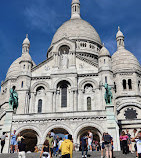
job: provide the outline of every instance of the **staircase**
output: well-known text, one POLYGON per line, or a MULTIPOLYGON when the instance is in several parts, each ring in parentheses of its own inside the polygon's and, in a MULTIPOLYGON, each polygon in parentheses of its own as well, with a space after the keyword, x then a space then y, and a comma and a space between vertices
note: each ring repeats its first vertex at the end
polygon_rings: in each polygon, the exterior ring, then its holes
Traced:
MULTIPOLYGON (((123 155, 122 152, 114 152, 114 157, 117 158, 135 158, 136 157, 135 154, 131 154, 123 155)), ((88 157, 93 158, 101 158, 101 153, 99 152, 89 152, 88 155, 88 157)), ((0 154, 0 158, 18 158, 18 155, 16 154, 0 154)), ((39 158, 39 155, 41 154, 32 153, 30 154, 26 154, 26 158, 39 158)), ((74 152, 73 157, 74 158, 81 158, 82 156, 81 157, 81 152, 74 152)), ((55 158, 60 158, 58 157, 52 157, 55 158)))

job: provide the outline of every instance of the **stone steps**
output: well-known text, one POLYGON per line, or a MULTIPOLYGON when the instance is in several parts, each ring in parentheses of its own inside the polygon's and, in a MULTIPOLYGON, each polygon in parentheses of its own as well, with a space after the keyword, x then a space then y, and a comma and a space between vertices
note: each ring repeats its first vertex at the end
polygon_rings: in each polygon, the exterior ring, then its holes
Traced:
MULTIPOLYGON (((131 154, 123 155, 122 152, 114 152, 114 157, 117 158, 135 158, 136 157, 135 154, 131 154)), ((101 158, 101 153, 99 152, 89 152, 88 157, 95 158, 101 158)), ((18 158, 18 155, 16 154, 0 154, 0 158, 18 158)), ((39 158, 39 155, 41 154, 32 153, 30 154, 26 154, 26 158, 39 158)), ((81 158, 81 152, 74 152, 73 158, 81 158)), ((52 158, 57 158, 55 157, 54 157, 52 158)))

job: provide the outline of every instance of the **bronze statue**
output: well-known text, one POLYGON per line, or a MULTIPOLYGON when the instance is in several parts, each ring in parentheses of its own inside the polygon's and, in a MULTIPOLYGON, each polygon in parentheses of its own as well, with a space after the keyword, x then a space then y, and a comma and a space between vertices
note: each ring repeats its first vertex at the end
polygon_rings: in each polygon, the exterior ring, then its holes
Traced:
POLYGON ((9 101, 10 109, 14 110, 15 111, 18 107, 18 95, 16 91, 15 90, 16 87, 14 85, 10 90, 10 97, 9 101))
POLYGON ((105 99, 106 104, 112 104, 112 100, 113 96, 111 91, 111 87, 106 83, 105 82, 105 86, 104 86, 106 91, 105 92, 105 97, 104 95, 105 99))

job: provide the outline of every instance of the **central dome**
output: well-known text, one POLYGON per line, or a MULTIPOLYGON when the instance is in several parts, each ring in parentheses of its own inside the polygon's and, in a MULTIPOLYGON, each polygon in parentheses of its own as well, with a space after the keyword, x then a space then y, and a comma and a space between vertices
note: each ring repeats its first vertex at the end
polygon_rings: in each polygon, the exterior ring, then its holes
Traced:
POLYGON ((78 19, 71 19, 63 24, 57 31, 54 36, 52 41, 52 45, 53 44, 60 40, 64 37, 68 38, 69 39, 76 40, 78 39, 83 40, 87 40, 92 41, 100 45, 101 45, 101 40, 98 34, 94 28, 93 26, 92 26, 87 22, 81 19, 77 18, 78 19))

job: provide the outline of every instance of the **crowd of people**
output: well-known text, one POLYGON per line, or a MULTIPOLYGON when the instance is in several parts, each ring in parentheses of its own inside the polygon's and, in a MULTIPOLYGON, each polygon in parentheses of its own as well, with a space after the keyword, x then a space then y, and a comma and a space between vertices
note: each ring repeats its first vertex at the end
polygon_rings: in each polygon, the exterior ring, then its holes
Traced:
MULTIPOLYGON (((41 150, 36 146, 34 152, 39 153, 40 151, 40 158, 51 158, 55 157, 66 158, 72 158, 73 156, 73 152, 75 149, 75 145, 73 144, 73 140, 72 136, 73 135, 67 134, 62 137, 60 137, 54 133, 54 131, 53 130, 48 133, 41 150)), ((103 158, 105 154, 107 158, 113 158, 113 150, 114 148, 113 143, 113 139, 110 134, 106 133, 103 133, 102 140, 101 144, 97 139, 94 139, 93 134, 89 129, 88 133, 82 136, 80 140, 80 151, 82 151, 82 158, 87 158, 88 154, 88 150, 89 152, 96 151, 100 151, 101 149, 101 158, 103 158)), ((120 137, 120 144, 123 154, 128 154, 129 152, 133 153, 133 147, 136 153, 136 158, 141 158, 141 131, 137 132, 136 128, 133 131, 132 138, 131 135, 128 129, 127 129, 125 134, 125 131, 122 131, 120 137)), ((12 153, 18 153, 19 157, 20 158, 25 158, 26 144, 25 145, 24 140, 25 138, 19 133, 17 136, 15 129, 13 134, 11 134, 10 151, 12 153)), ((5 140, 7 136, 7 135, 4 131, 1 137, 1 153, 3 152, 3 148, 5 144, 5 140)))
POLYGON ((133 147, 136 153, 136 158, 141 158, 141 131, 137 132, 137 129, 134 129, 133 132, 133 137, 131 137, 131 134, 130 134, 128 129, 126 129, 126 134, 125 131, 122 131, 121 135, 120 136, 120 141, 121 149, 123 153, 124 154, 128 154, 129 152, 133 153, 133 147))

